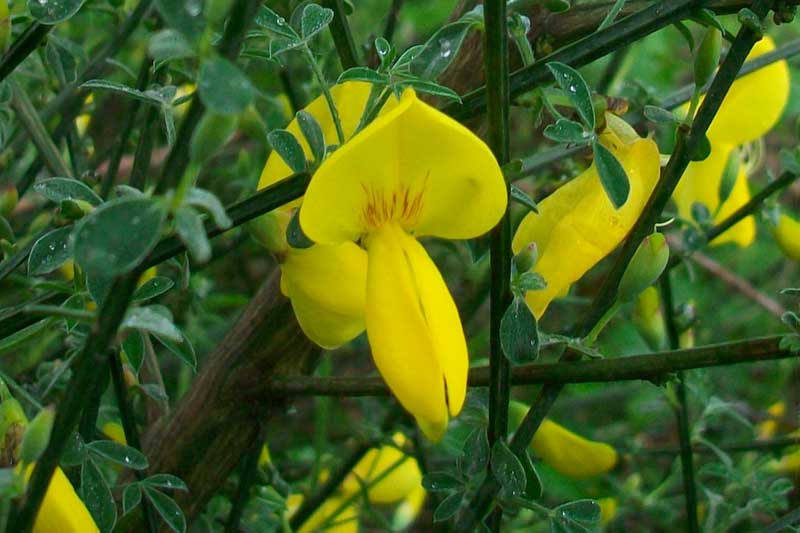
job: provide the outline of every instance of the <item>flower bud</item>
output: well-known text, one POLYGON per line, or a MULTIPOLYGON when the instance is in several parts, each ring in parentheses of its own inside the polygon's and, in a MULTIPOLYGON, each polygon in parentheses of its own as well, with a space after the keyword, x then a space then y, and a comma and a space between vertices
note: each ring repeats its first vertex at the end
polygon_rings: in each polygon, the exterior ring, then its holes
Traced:
POLYGON ((260 244, 272 252, 278 254, 282 254, 286 252, 288 248, 286 237, 286 229, 291 219, 291 214, 290 210, 282 209, 278 209, 251 220, 247 225, 248 230, 253 238, 260 244))
POLYGON ((650 348, 654 350, 662 349, 666 344, 666 333, 663 318, 660 307, 660 301, 657 288, 651 286, 645 289, 638 297, 632 315, 632 321, 637 330, 647 343, 650 348))
POLYGON ((520 273, 527 272, 533 269, 538 259, 538 248, 535 242, 532 242, 513 257, 513 260, 516 271, 520 273))
POLYGON ((60 207, 60 212, 63 217, 69 220, 78 220, 82 218, 93 210, 93 206, 87 201, 75 199, 66 199, 61 202, 60 207))
POLYGON ((0 0, 0 53, 4 53, 9 44, 11 36, 11 18, 9 10, 8 0, 0 0))
MULTIPOLYGON (((14 185, 8 185, 0 194, 0 216, 7 217, 16 207, 19 197, 18 191, 14 185)), ((0 4, 1 6, 4 0, 0 0, 0 4)))
POLYGON ((208 112, 202 118, 192 136, 190 146, 190 158, 192 162, 199 163, 203 163, 209 159, 223 146, 229 141, 235 131, 238 120, 237 115, 230 115, 208 112))
POLYGON ((111 440, 120 444, 127 445, 127 441, 123 427, 118 423, 109 421, 104 424, 101 429, 104 435, 111 439, 111 440))
POLYGON ((17 458, 17 450, 23 436, 27 418, 21 406, 17 400, 12 397, 3 400, 0 404, 0 466, 8 466, 14 464, 17 458))
POLYGON ((800 261, 800 222, 785 214, 780 214, 777 225, 772 228, 772 234, 784 255, 788 258, 796 261, 800 261))
POLYGON ((710 79, 717 67, 720 56, 721 50, 722 35, 718 29, 713 27, 709 27, 706 32, 697 50, 694 63, 694 76, 696 88, 703 87, 710 79))
POLYGON ((55 414, 55 410, 51 405, 41 410, 30 423, 23 437, 20 449, 20 458, 23 463, 28 464, 35 462, 44 451, 49 442, 55 414))
POLYGON ((618 299, 622 302, 631 302, 641 292, 656 281, 665 268, 669 259, 669 248, 663 233, 654 233, 644 239, 637 249, 621 279, 618 291, 618 299))

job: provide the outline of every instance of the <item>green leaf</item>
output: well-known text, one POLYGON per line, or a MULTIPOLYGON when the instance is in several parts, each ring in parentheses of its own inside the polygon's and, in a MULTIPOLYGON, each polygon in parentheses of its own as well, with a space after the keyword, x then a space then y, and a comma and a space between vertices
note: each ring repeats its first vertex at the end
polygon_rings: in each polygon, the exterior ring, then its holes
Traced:
POLYGON ((149 466, 147 458, 139 451, 132 447, 109 440, 98 440, 87 444, 86 447, 90 452, 100 457, 130 469, 139 470, 143 470, 149 466))
POLYGON ((77 77, 78 60, 73 53, 56 38, 52 34, 48 36, 47 43, 45 50, 45 56, 49 65, 50 65, 56 75, 56 77, 62 85, 74 82, 77 77))
POLYGON ((266 6, 262 6, 258 14, 255 19, 255 23, 276 36, 284 38, 288 40, 299 41, 300 37, 297 33, 286 20, 286 19, 275 12, 266 6))
POLYGON ((559 533, 575 533, 594 532, 600 530, 600 507, 594 500, 584 499, 564 504, 554 509, 551 515, 551 531, 559 533))
POLYGON ((211 246, 205 231, 201 215, 193 208, 186 206, 182 206, 175 212, 175 223, 176 231, 180 239, 186 246, 193 259, 200 263, 205 263, 211 258, 211 246))
POLYGON ((519 496, 525 491, 526 485, 525 471, 521 462, 511 450, 505 440, 501 439, 495 442, 492 448, 491 457, 491 469, 493 474, 508 495, 515 496, 519 496))
POLYGON ((671 124, 679 122, 679 121, 671 111, 657 106, 649 105, 645 105, 643 113, 646 118, 652 122, 662 124, 671 124))
POLYGON ((198 164, 204 163, 213 157, 235 134, 239 120, 239 116, 210 112, 206 112, 203 116, 192 134, 189 153, 191 161, 198 164))
POLYGON ((353 67, 344 71, 337 79, 337 83, 341 84, 347 81, 362 81, 379 85, 387 85, 390 80, 389 76, 366 67, 353 67))
POLYGON ((472 476, 484 471, 489 460, 489 446, 488 439, 485 428, 480 427, 473 430, 467 438, 462 449, 462 454, 459 459, 459 467, 467 476, 472 476))
POLYGON ((304 152, 299 142, 291 132, 281 129, 272 130, 268 135, 268 141, 273 149, 289 167, 294 173, 303 172, 306 168, 306 161, 304 152))
POLYGON ((172 279, 162 276, 156 276, 137 288, 132 298, 134 302, 141 302, 149 300, 167 292, 175 285, 172 279))
POLYGON ((543 491, 543 487, 542 482, 535 468, 532 460, 527 450, 519 458, 524 469, 526 478, 526 485, 524 493, 524 497, 529 500, 536 500, 542 497, 543 491))
POLYGON ((81 497, 100 531, 105 532, 111 531, 117 519, 116 505, 110 489, 97 465, 90 458, 82 463, 81 472, 81 497))
POLYGON ((410 79, 412 80, 405 80, 397 85, 400 87, 410 87, 419 92, 453 100, 460 102, 461 98, 459 94, 447 87, 430 81, 410 79))
POLYGON ((131 330, 121 344, 125 354, 134 371, 138 374, 142 364, 144 356, 144 341, 142 336, 143 334, 135 330, 131 330))
POLYGON ((29 276, 35 276, 49 273, 55 270, 65 263, 71 257, 71 251, 69 245, 69 240, 73 230, 73 226, 66 226, 49 232, 38 239, 34 244, 29 254, 27 267, 29 276))
POLYGON ((551 124, 546 127, 543 132, 544 136, 551 140, 560 143, 581 144, 589 142, 593 137, 593 133, 586 131, 582 125, 569 119, 559 118, 555 124, 551 124))
POLYGON ((110 91, 128 97, 136 99, 151 105, 161 106, 165 104, 165 100, 160 92, 154 89, 145 91, 141 91, 123 84, 101 79, 94 79, 85 82, 81 86, 82 89, 97 89, 110 91))
POLYGON ((541 290, 547 287, 547 283, 541 275, 535 272, 523 272, 515 280, 515 288, 522 292, 541 290))
POLYGON ((27 5, 29 11, 32 17, 42 24, 50 25, 65 21, 75 15, 79 10, 83 4, 83 0, 28 0, 27 5))
POLYGON ((593 103, 590 90, 580 73, 571 67, 563 63, 557 62, 551 62, 546 65, 553 75, 557 83, 573 104, 582 120, 589 130, 593 131, 595 127, 595 116, 593 103))
POLYGON ((98 304, 102 303, 108 292, 114 279, 114 278, 102 272, 92 272, 87 274, 86 279, 86 285, 90 296, 94 302, 98 304))
POLYGON ((321 127, 314 116, 305 111, 299 111, 296 116, 300 128, 310 148, 314 158, 317 163, 321 163, 325 156, 325 150, 326 146, 323 132, 321 127))
POLYGON ((324 8, 317 4, 311 3, 304 7, 300 24, 302 37, 307 41, 328 26, 332 22, 334 15, 333 9, 324 8))
POLYGON ((169 398, 168 396, 162 387, 156 384, 140 384, 136 387, 148 397, 160 402, 168 402, 169 398))
POLYGON ((422 484, 425 489, 432 492, 439 492, 462 488, 463 482, 448 472, 432 472, 425 475, 422 481, 422 484))
POLYGON ((196 371, 197 365, 197 360, 194 348, 191 342, 183 335, 183 342, 176 342, 154 333, 154 336, 159 342, 191 368, 194 371, 196 371))
POLYGON ((198 93, 202 101, 210 110, 223 114, 238 114, 244 111, 253 100, 255 96, 255 90, 249 78, 233 63, 222 57, 217 57, 206 61, 202 64, 198 80, 198 93))
POLYGON ((205 27, 205 19, 203 15, 203 0, 156 0, 156 6, 166 24, 171 27, 180 32, 189 42, 194 43, 203 35, 205 27))
POLYGON ((196 54, 188 40, 179 32, 173 29, 164 29, 153 34, 148 44, 148 54, 152 57, 155 62, 164 62, 172 60, 192 57, 196 54))
POLYGON ((412 74, 426 80, 435 80, 443 73, 456 57, 469 30, 474 23, 460 21, 445 25, 433 34, 410 62, 409 67, 412 74))
POLYGON ((173 323, 171 319, 158 311, 157 306, 133 307, 128 312, 121 326, 124 329, 134 329, 159 335, 169 340, 176 342, 183 342, 183 336, 180 331, 173 323))
POLYGON ((203 189, 195 188, 191 188, 187 193, 184 202, 189 205, 202 209, 209 214, 217 227, 221 229, 229 229, 233 224, 220 200, 211 192, 203 189))
POLYGON ((707 136, 708 135, 703 135, 700 139, 698 143, 695 148, 690 155, 691 161, 697 162, 702 161, 708 158, 711 152, 711 145, 710 141, 707 136))
POLYGON ((510 361, 516 364, 522 364, 534 361, 538 358, 539 343, 537 321, 523 299, 516 296, 503 315, 500 325, 500 339, 503 352, 510 361))
POLYGON ((460 506, 463 499, 463 493, 457 492, 450 495, 441 502, 434 511, 433 520, 435 522, 441 522, 447 520, 456 514, 460 506))
POLYGON ((161 204, 147 198, 136 198, 126 197, 107 202, 79 222, 74 232, 74 259, 91 276, 100 273, 105 279, 131 271, 140 264, 158 242, 165 217, 165 211, 161 204))
POLYGON ((389 68, 396 55, 396 49, 389 41, 382 37, 377 37, 374 42, 374 48, 380 59, 380 65, 379 70, 384 71, 389 68))
POLYGON ((172 105, 165 103, 159 106, 162 117, 168 147, 174 144, 176 137, 176 131, 174 119, 174 111, 172 105))
POLYGON ((286 239, 288 244, 293 248, 303 249, 308 248, 314 245, 314 242, 303 232, 299 222, 299 210, 296 210, 290 220, 286 230, 286 239))
POLYGON ((740 162, 740 154, 735 150, 730 153, 724 170, 721 179, 718 192, 719 202, 720 207, 729 197, 736 183, 739 174, 740 162))
POLYGON ((81 182, 73 179, 57 177, 38 181, 34 184, 33 189, 53 202, 59 203, 65 200, 82 200, 96 206, 102 203, 102 199, 91 189, 81 182))
POLYGON ((598 142, 593 143, 594 160, 601 182, 613 206, 618 209, 626 203, 630 190, 630 185, 626 172, 620 163, 610 150, 598 142))
POLYGON ((123 507, 123 515, 125 515, 138 506, 141 501, 142 495, 142 490, 137 482, 133 482, 125 488, 122 499, 123 507))
POLYGON ((186 484, 181 479, 176 476, 168 474, 155 474, 145 479, 142 483, 152 487, 170 490, 176 490, 187 491, 189 490, 186 484))
POLYGON ((183 512, 174 500, 165 494, 145 484, 143 488, 146 496, 162 518, 172 530, 178 533, 184 533, 186 529, 186 521, 183 512))

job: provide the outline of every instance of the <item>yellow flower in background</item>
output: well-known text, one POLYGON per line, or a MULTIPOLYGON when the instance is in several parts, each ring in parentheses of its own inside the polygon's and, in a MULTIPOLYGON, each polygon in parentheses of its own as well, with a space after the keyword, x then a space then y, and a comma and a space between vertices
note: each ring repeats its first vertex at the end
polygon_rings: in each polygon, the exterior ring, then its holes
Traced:
MULTIPOLYGON (((615 449, 606 443, 589 440, 565 428, 549 419, 545 418, 535 434, 530 446, 535 455, 551 468, 565 476, 575 479, 585 479, 609 472, 617 464, 618 455, 615 449)), ((512 400, 509 405, 509 416, 513 428, 518 427, 528 410, 528 406, 520 402, 512 400)))
POLYGON ((367 333, 376 366, 400 403, 414 415, 424 433, 432 440, 439 440, 446 429, 449 417, 459 414, 465 398, 468 358, 465 338, 456 306, 438 269, 416 238, 427 236, 456 239, 474 238, 493 228, 505 210, 508 200, 502 172, 488 147, 467 128, 418 99, 413 91, 407 88, 397 106, 382 115, 334 153, 319 167, 307 190, 300 212, 300 225, 307 236, 318 244, 336 246, 360 240, 367 251, 366 295, 365 317, 367 333))
MULTIPOLYGON (((299 324, 307 336, 318 345, 330 349, 343 345, 359 335, 365 328, 364 316, 367 256, 363 249, 350 242, 333 245, 315 245, 307 249, 290 248, 285 239, 286 228, 295 210, 300 206, 302 198, 287 204, 267 215, 269 222, 274 226, 264 244, 276 254, 281 265, 281 290, 290 300, 299 324)), ((359 82, 350 82, 331 88, 346 140, 353 136, 367 103, 371 84, 359 82)), ((258 188, 262 189, 291 175, 292 171, 279 155, 273 152, 268 159, 260 177, 258 188)), ((324 97, 320 96, 304 109, 318 121, 326 140, 337 139, 335 125, 324 97)), ((286 129, 296 137, 308 158, 312 156, 311 149, 301 131, 298 121, 294 118, 286 129)), ((393 105, 391 101, 384 109, 393 105)))
POLYGON ((776 242, 783 253, 787 258, 800 262, 800 223, 794 218, 784 213, 781 213, 778 220, 778 224, 772 228, 772 234, 776 242))
POLYGON ((598 506, 599 504, 601 514, 600 519, 600 524, 604 526, 611 522, 616 517, 618 510, 618 502, 616 498, 612 497, 605 497, 597 500, 598 506))
MULTIPOLYGON (((33 533, 92 533, 100 531, 86 507, 61 469, 56 467, 33 526, 33 533)), ((32 466, 25 472, 28 477, 32 471, 32 466)))
POLYGON ((412 525, 422 510, 427 494, 423 486, 420 484, 407 495, 399 504, 392 518, 392 528, 397 531, 404 530, 412 525))
POLYGON ((619 209, 615 209, 603 188, 594 164, 577 177, 568 182, 538 204, 538 213, 531 212, 522 220, 513 239, 512 248, 515 254, 535 241, 538 248, 539 258, 534 268, 547 282, 546 289, 527 292, 526 300, 534 315, 540 319, 552 300, 557 297, 620 244, 640 215, 652 192, 660 173, 658 148, 653 140, 640 138, 628 124, 614 115, 606 114, 607 128, 600 136, 600 142, 614 154, 626 171, 630 184, 628 201, 619 209))
MULTIPOLYGON (((709 210, 715 222, 720 222, 750 200, 746 166, 739 150, 739 146, 759 140, 778 122, 788 100, 790 85, 788 65, 786 61, 779 61, 734 81, 707 133, 711 148, 710 154, 705 160, 690 163, 676 188, 673 196, 681 217, 691 219, 692 205, 697 202, 704 204, 709 210), (721 206, 719 200, 720 186, 730 159, 732 171, 736 172, 735 182, 729 196, 721 206)), ((742 246, 749 246, 755 238, 755 219, 750 215, 713 240, 713 244, 732 242, 742 246)), ((752 59, 774 50, 775 44, 769 37, 765 37, 753 47, 748 59, 752 59)))
MULTIPOLYGON (((325 500, 297 531, 297 533, 313 533, 317 532, 336 533, 358 533, 358 512, 356 506, 352 504, 347 505, 340 510, 348 497, 342 496, 335 496, 325 500)), ((304 497, 299 494, 292 494, 286 500, 288 516, 295 513, 302 503, 304 497)))
POLYGON ((416 459, 407 455, 397 447, 403 447, 406 441, 405 435, 396 432, 392 439, 396 446, 386 445, 369 450, 354 468, 349 476, 343 481, 342 488, 343 492, 348 495, 361 491, 363 486, 366 486, 367 496, 370 502, 381 504, 395 503, 408 497, 412 492, 421 487, 422 474, 416 459))
POLYGON ((127 442, 125 434, 124 429, 119 423, 115 422, 106 422, 101 429, 103 434, 109 438, 113 441, 127 446, 127 442))
POLYGON ((770 406, 767 410, 768 418, 757 424, 755 428, 756 435, 760 439, 768 439, 774 437, 778 432, 780 420, 786 414, 786 404, 782 401, 778 401, 770 406))

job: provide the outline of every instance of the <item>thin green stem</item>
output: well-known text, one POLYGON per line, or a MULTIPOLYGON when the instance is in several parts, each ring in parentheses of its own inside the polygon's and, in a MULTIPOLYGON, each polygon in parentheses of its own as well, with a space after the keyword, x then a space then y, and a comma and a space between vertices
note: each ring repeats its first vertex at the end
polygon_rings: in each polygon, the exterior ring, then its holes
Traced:
POLYGON ((115 280, 109 291, 110 296, 101 305, 98 315, 98 319, 86 341, 80 357, 80 362, 71 379, 65 396, 58 406, 49 443, 44 452, 37 462, 30 479, 25 498, 15 519, 10 522, 7 533, 28 533, 31 528, 55 469, 79 418, 90 400, 93 387, 106 367, 102 362, 107 355, 107 351, 123 318, 136 286, 138 276, 134 274, 127 274, 115 280))
POLYGON ((258 438, 253 443, 251 448, 245 456, 242 461, 239 477, 239 482, 229 515, 225 529, 225 533, 236 533, 240 531, 240 523, 243 512, 250 495, 250 491, 256 477, 261 449, 263 445, 263 438, 258 438))
POLYGON ((4 81, 8 75, 12 73, 21 62, 37 49, 39 45, 53 27, 52 25, 45 25, 34 22, 25 29, 11 45, 6 53, 0 59, 0 82, 4 81))
MULTIPOLYGON (((135 417, 128 398, 121 357, 117 351, 111 351, 108 361, 112 384, 127 444, 137 450, 141 451, 142 447, 135 417)), ((141 504, 148 533, 156 533, 158 529, 158 522, 154 510, 149 503, 147 498, 143 498, 141 504)), ((146 470, 136 470, 135 475, 140 481, 146 478, 146 470)))
MULTIPOLYGON (((508 208, 497 226, 492 230, 490 238, 491 282, 490 293, 490 365, 488 438, 490 448, 499 440, 505 440, 508 432, 508 409, 510 390, 510 363, 502 349, 500 335, 501 320, 512 300, 510 287, 511 267, 511 226, 508 208)), ((487 105, 489 128, 489 145, 500 166, 507 163, 510 157, 509 138, 509 78, 506 0, 487 0, 484 5, 485 25, 484 52, 487 87, 487 105)), ((489 527, 494 531, 499 531, 503 510, 499 510, 491 517, 489 527)), ((492 470, 488 467, 488 476, 492 478, 492 470)), ((507 196, 511 193, 507 184, 507 196)))
POLYGON ((323 0, 322 4, 326 7, 334 10, 334 17, 329 27, 343 70, 358 66, 358 55, 350 27, 347 20, 343 0, 323 0))
POLYGON ((338 141, 340 145, 345 144, 345 138, 338 112, 325 76, 311 49, 306 45, 304 49, 306 55, 307 61, 311 67, 323 94, 332 117, 336 129, 338 141))
POLYGON ((599 335, 609 322, 616 314, 620 307, 620 302, 615 302, 598 321, 586 336, 585 339, 586 343, 590 345, 594 343, 599 335))
MULTIPOLYGON (((134 160, 129 179, 129 184, 133 187, 143 190, 147 185, 146 181, 150 173, 152 154, 155 139, 156 125, 159 120, 160 112, 158 106, 148 106, 145 112, 140 134, 134 156, 134 160)), ((166 74, 165 69, 160 69, 155 76, 154 83, 160 84, 166 74)))
MULTIPOLYGON (((697 509, 697 498, 691 437, 691 432, 684 372, 679 371, 676 387, 676 394, 678 402, 675 411, 678 426, 681 462, 688 530, 692 533, 696 533, 700 531, 697 509)), ((660 286, 663 305, 663 314, 665 326, 671 350, 679 349, 679 336, 674 317, 673 291, 671 286, 670 273, 666 272, 661 277, 660 286)))

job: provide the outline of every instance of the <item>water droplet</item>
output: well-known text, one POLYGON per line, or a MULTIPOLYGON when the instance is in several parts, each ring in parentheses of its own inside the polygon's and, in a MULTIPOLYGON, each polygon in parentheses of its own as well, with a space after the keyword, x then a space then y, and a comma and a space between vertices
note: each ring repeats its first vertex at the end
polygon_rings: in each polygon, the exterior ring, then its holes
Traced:
POLYGON ((278 17, 276 21, 276 24, 279 26, 285 26, 286 24, 286 20, 282 17, 278 17))
POLYGON ((197 0, 185 0, 184 5, 185 10, 190 16, 195 17, 199 15, 202 11, 202 2, 197 0))
POLYGON ((444 58, 448 58, 452 53, 452 42, 446 39, 440 39, 439 44, 441 51, 441 56, 444 58))

